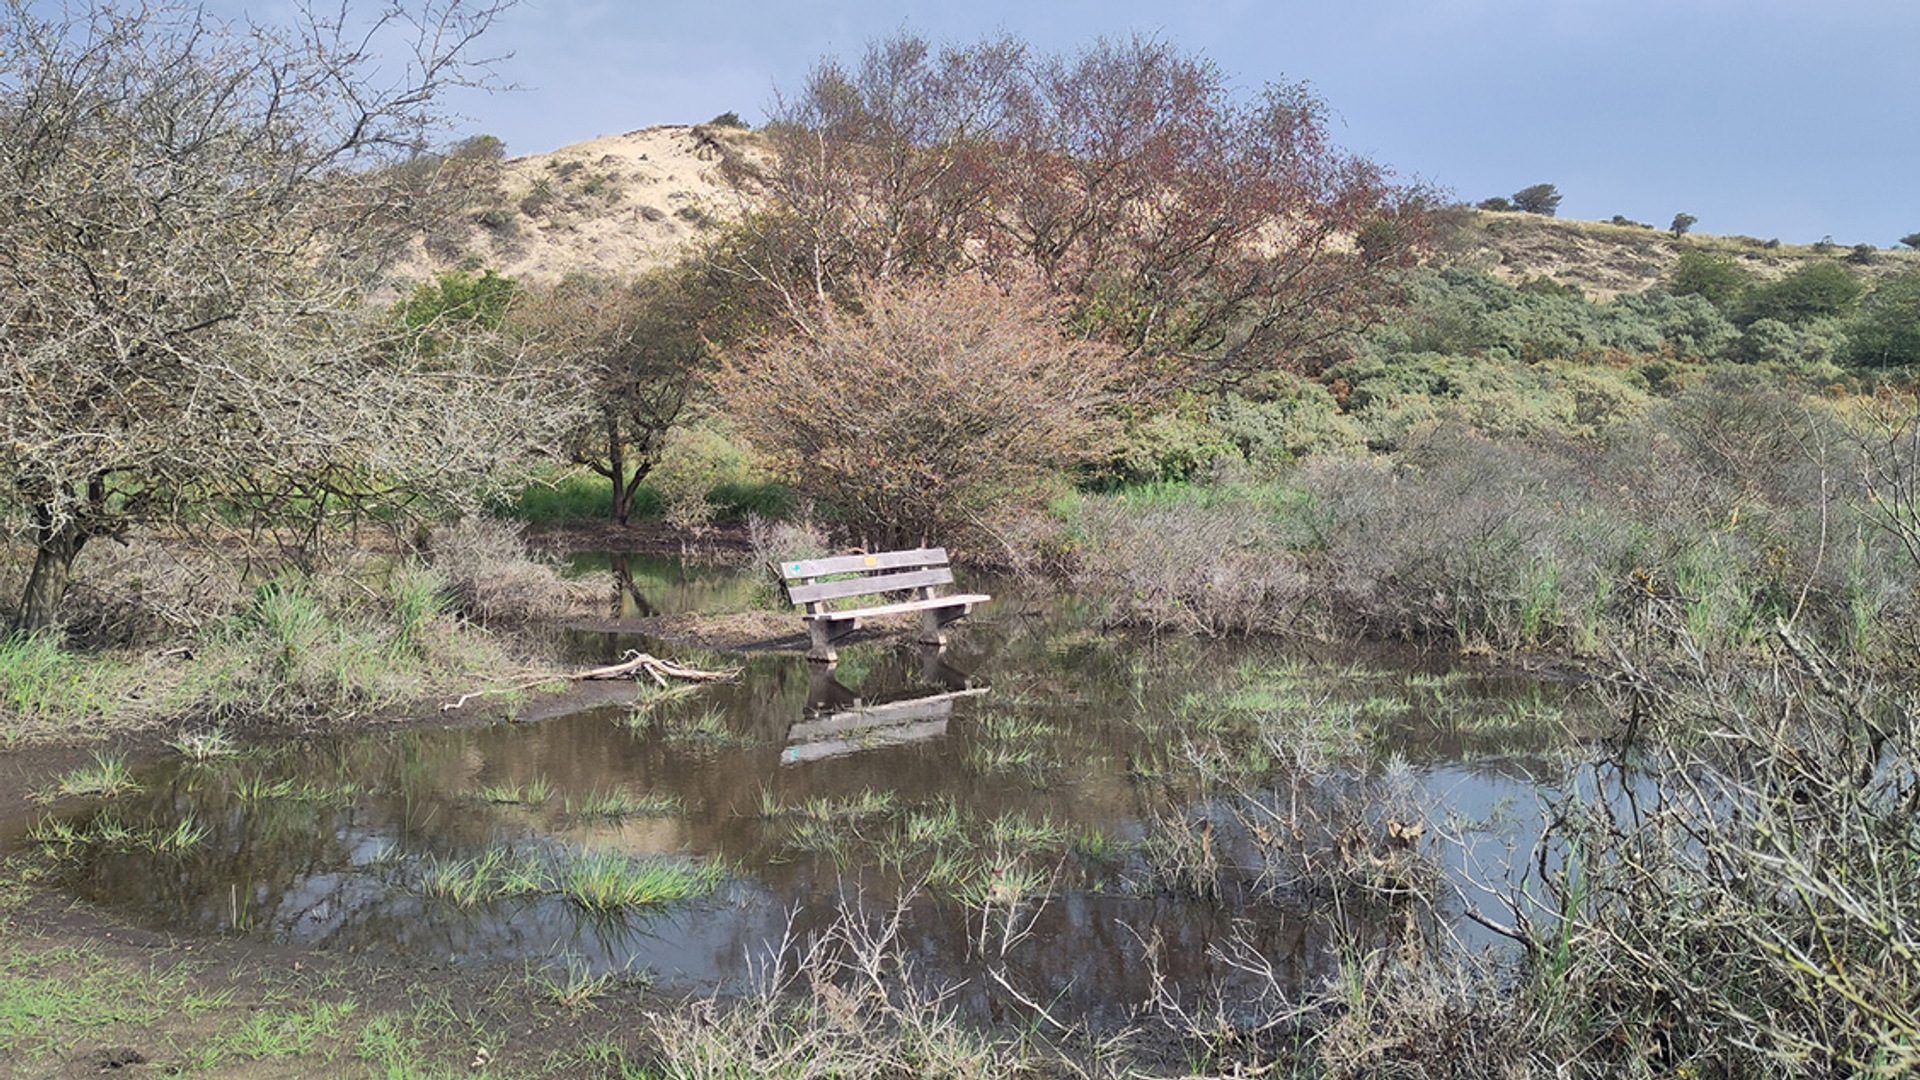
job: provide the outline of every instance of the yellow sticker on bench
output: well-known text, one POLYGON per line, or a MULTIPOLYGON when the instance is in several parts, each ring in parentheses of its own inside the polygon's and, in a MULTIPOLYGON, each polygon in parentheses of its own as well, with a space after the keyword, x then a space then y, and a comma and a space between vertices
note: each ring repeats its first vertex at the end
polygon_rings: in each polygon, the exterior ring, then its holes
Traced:
POLYGON ((878 561, 876 557, 868 556, 864 560, 864 565, 869 568, 877 566, 878 561))

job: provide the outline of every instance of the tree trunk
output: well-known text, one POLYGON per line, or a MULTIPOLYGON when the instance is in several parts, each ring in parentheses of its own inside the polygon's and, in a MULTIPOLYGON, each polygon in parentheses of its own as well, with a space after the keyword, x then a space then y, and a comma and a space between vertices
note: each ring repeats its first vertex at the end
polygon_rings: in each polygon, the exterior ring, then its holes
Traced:
POLYGON ((623 526, 627 524, 632 508, 632 493, 626 484, 624 444, 617 418, 610 412, 606 416, 606 450, 609 467, 606 473, 611 482, 612 488, 611 518, 612 522, 623 526))
POLYGON ((17 626, 26 633, 34 633, 56 624, 60 606, 67 588, 73 564, 88 537, 86 530, 78 522, 69 522, 58 527, 42 526, 36 529, 36 557, 18 609, 17 626))

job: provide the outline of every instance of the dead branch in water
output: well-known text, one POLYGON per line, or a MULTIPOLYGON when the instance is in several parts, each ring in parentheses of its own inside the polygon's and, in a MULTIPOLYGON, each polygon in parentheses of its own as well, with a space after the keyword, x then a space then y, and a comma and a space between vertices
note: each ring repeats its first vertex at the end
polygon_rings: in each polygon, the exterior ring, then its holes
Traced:
POLYGON ((650 676, 664 689, 671 685, 670 680, 693 682, 714 682, 731 681, 739 677, 740 668, 709 670, 692 668, 629 649, 621 662, 563 676, 544 678, 511 686, 470 692, 453 701, 441 705, 442 712, 460 709, 472 698, 531 689, 560 678, 569 681, 601 681, 625 678, 639 679, 642 674, 650 676))

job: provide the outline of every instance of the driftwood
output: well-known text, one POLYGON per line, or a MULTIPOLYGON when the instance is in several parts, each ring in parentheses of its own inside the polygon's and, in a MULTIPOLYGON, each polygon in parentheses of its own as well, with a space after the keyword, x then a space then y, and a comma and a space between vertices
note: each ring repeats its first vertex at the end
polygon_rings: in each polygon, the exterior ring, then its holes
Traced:
POLYGON ((555 681, 601 681, 625 678, 639 679, 642 674, 648 675, 663 688, 671 686, 669 679, 693 682, 710 682, 731 681, 739 676, 740 669, 703 670, 688 667, 629 649, 622 662, 566 675, 552 676, 512 686, 469 692, 452 702, 444 703, 440 706, 442 712, 460 709, 472 698, 531 689, 555 681))

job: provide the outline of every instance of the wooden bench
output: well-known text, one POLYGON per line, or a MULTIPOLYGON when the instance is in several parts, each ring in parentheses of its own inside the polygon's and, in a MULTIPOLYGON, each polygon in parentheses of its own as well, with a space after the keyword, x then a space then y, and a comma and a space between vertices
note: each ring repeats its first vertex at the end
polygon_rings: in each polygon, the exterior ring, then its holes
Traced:
POLYGON ((914 612, 921 613, 920 643, 945 645, 943 626, 969 613, 975 605, 992 598, 982 594, 941 595, 939 589, 955 581, 944 548, 924 549, 840 556, 773 564, 791 603, 804 609, 812 643, 809 659, 832 663, 838 658, 832 644, 862 626, 862 619, 914 612), (865 606, 835 607, 846 601, 865 602, 865 606), (907 598, 882 602, 891 593, 907 598))

